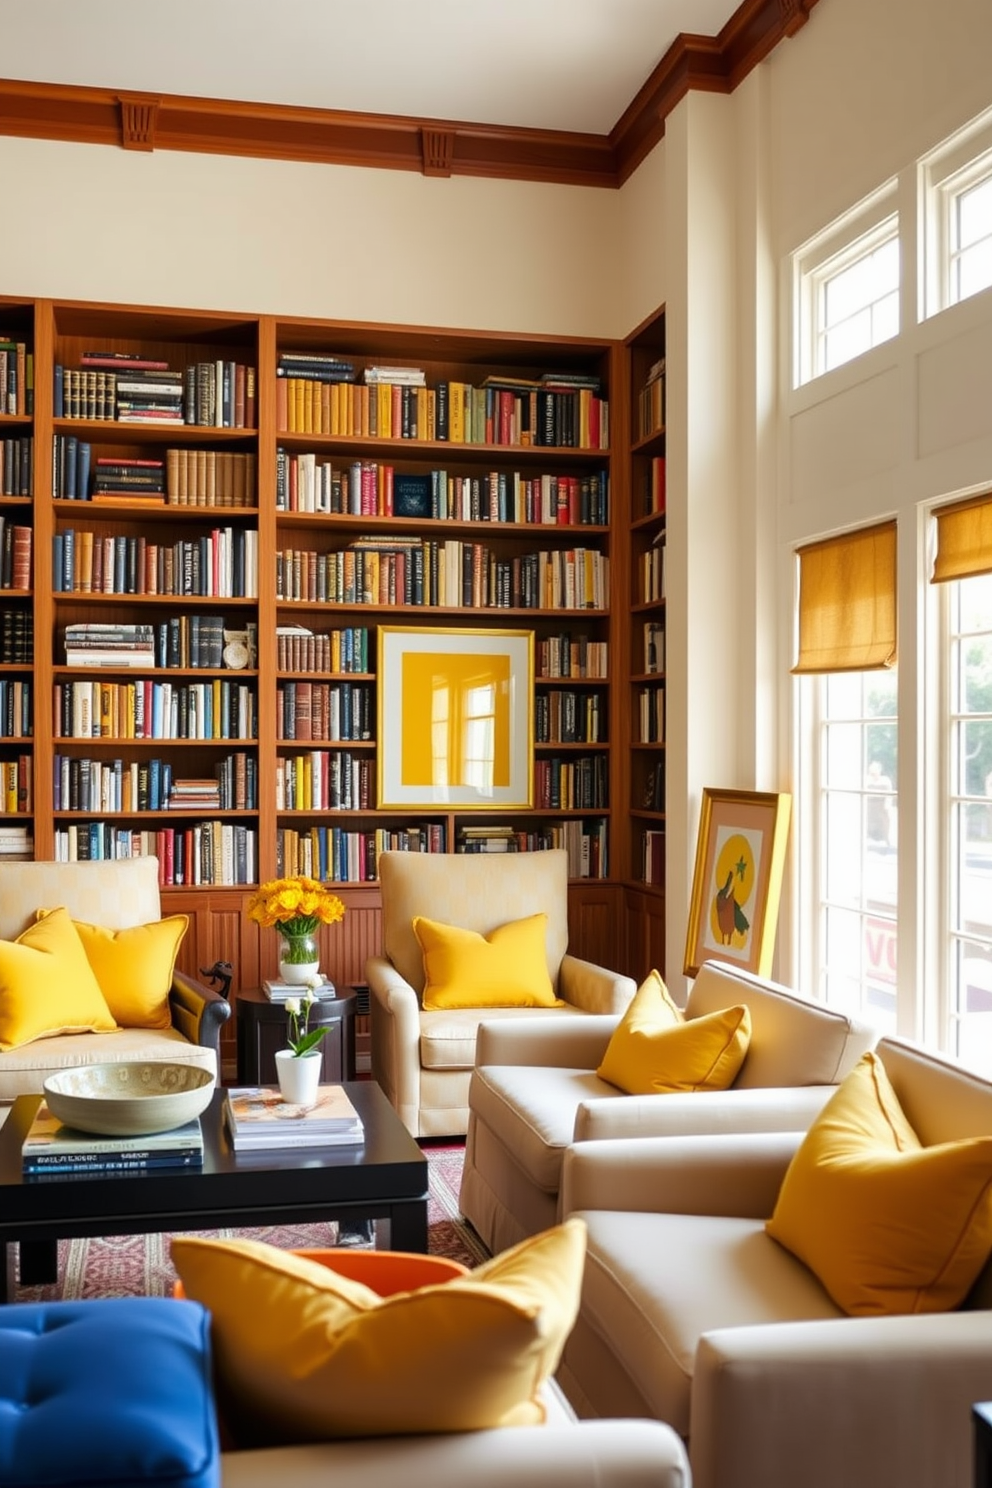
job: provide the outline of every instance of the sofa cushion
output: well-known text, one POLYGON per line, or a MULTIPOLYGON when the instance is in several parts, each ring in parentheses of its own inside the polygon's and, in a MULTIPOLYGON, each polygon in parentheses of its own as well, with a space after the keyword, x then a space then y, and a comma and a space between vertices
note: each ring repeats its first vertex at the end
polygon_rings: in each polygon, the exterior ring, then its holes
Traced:
POLYGON ((61 907, 27 928, 15 941, 0 941, 0 1050, 5 1051, 36 1040, 70 1032, 110 1032, 117 1027, 88 961, 79 936, 67 911, 61 907))
POLYGON ((767 1232, 807 1264, 840 1307, 854 1316, 944 1311, 957 1306, 965 1297, 992 1250, 992 1135, 923 1147, 905 1116, 878 1055, 869 1052, 840 1085, 806 1135, 787 1172, 767 1232))
POLYGON ((0 1482, 7 1488, 137 1488, 138 1483, 169 1488, 217 1488, 220 1482, 220 1457, 212 1391, 209 1318, 200 1305, 160 1298, 119 1298, 76 1302, 30 1303, 0 1309, 0 1482))
POLYGON ((653 970, 638 990, 612 1036, 597 1072, 599 1077, 629 1094, 661 1094, 681 1091, 724 1090, 732 1084, 744 1060, 750 1037, 750 1015, 746 1006, 737 1005, 686 1021, 670 998, 659 974, 653 970))
POLYGON ((176 1238, 171 1252, 186 1291, 211 1309, 220 1406, 240 1442, 270 1443, 340 1437, 473 1430, 491 1426, 535 1423, 545 1419, 540 1387, 553 1373, 577 1311, 585 1247, 585 1224, 574 1219, 505 1252, 463 1277, 385 1297, 310 1260, 255 1242, 176 1238))
MULTIPOLYGON (((767 1238, 761 1220, 736 1217, 609 1211, 579 1211, 587 1225, 588 1241, 580 1320, 575 1334, 586 1327, 608 1342, 609 1350, 637 1389, 652 1416, 669 1422, 685 1438, 689 1433, 692 1377, 697 1345, 704 1332, 717 1328, 840 1317, 840 1312, 808 1269, 767 1238)), ((577 1335, 566 1344, 566 1371, 570 1351, 580 1343, 577 1335)))
MULTIPOLYGON (((169 998, 177 955, 189 924, 189 915, 177 914, 142 925, 114 930, 75 919, 73 923, 81 939, 87 958, 114 1019, 122 1027, 163 1029, 171 1026, 169 998)), ((39 910, 39 919, 51 911, 39 910)))
POLYGON ((425 981, 422 1004, 425 1011, 460 1008, 556 1006, 557 1001, 548 972, 545 949, 547 916, 542 913, 500 925, 486 935, 416 915, 412 926, 423 954, 425 981))

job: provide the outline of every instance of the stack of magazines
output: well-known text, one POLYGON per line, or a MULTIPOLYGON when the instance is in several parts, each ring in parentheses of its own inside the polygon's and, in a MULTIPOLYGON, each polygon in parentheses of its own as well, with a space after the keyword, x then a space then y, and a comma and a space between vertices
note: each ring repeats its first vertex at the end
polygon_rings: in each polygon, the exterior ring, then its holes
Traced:
MULTIPOLYGON (((262 984, 263 991, 270 1002, 282 1004, 292 997, 300 998, 306 995, 307 988, 298 984, 293 984, 276 979, 265 979, 262 984)), ((316 997, 322 1001, 336 998, 335 984, 324 976, 314 989, 316 997)))
POLYGON ((277 1089, 264 1087, 233 1088, 228 1090, 225 1110, 227 1126, 235 1152, 284 1147, 318 1147, 362 1144, 365 1130, 358 1113, 341 1085, 321 1085, 315 1105, 305 1106, 285 1103, 277 1089))
POLYGON ((25 1175, 133 1173, 169 1168, 197 1168, 203 1165, 203 1139, 199 1118, 165 1132, 126 1137, 96 1135, 78 1131, 62 1123, 42 1100, 22 1147, 22 1164, 25 1175))

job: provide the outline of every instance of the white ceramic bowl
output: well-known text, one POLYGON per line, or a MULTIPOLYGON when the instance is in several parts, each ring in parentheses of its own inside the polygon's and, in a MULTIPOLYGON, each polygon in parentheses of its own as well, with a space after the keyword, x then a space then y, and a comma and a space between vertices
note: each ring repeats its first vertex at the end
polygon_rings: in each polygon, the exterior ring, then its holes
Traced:
POLYGON ((209 1071, 187 1064, 145 1061, 113 1063, 67 1069, 47 1077, 43 1086, 48 1107, 63 1122, 85 1132, 113 1136, 145 1135, 172 1129, 192 1120, 208 1106, 216 1080, 209 1071))

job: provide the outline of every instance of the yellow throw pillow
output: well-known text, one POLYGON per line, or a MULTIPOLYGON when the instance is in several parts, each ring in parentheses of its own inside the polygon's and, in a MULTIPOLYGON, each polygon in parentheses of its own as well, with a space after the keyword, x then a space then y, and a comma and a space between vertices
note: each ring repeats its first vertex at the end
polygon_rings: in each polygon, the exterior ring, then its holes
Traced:
POLYGON ((59 908, 29 927, 14 941, 0 941, 0 1052, 12 1049, 37 1039, 67 1033, 114 1031, 116 1026, 67 909, 59 908))
POLYGON ((172 1240, 171 1254, 187 1295, 210 1309, 219 1407, 239 1446, 349 1437, 463 1431, 544 1421, 539 1389, 555 1370, 577 1314, 586 1246, 586 1228, 582 1219, 573 1218, 493 1258, 466 1276, 382 1298, 368 1288, 312 1261, 259 1242, 182 1237, 172 1240))
POLYGON ((730 1086, 741 1068, 749 1046, 751 1026, 748 1007, 741 1005, 687 1020, 671 999, 659 974, 653 970, 638 990, 612 1036, 596 1074, 628 1094, 658 1094, 704 1090, 723 1090, 730 1086))
POLYGON ((542 913, 497 927, 488 936, 417 916, 411 924, 422 951, 426 980, 422 1003, 424 1010, 489 1007, 552 1007, 564 1005, 556 998, 547 967, 546 938, 547 915, 542 913))
POLYGON ((992 1250, 992 1136, 922 1147, 904 1114, 878 1055, 868 1052, 842 1082, 808 1132, 787 1171, 767 1232, 811 1269, 837 1305, 851 1315, 882 1315, 946 1311, 957 1306, 965 1297, 992 1250))
MULTIPOLYGON (((178 914, 144 925, 114 931, 83 922, 73 921, 89 961, 111 1013, 119 1025, 130 1028, 166 1029, 172 1025, 168 1000, 178 951, 189 924, 188 915, 178 914)), ((51 912, 43 910, 38 912, 40 918, 51 912)))

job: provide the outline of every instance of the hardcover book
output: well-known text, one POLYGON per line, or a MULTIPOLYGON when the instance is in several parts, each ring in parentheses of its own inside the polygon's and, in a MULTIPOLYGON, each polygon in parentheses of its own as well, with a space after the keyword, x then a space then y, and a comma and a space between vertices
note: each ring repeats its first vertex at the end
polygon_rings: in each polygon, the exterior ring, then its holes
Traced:
POLYGON ((278 1146, 313 1147, 362 1144, 364 1137, 364 1128, 357 1111, 341 1085, 320 1085, 315 1105, 304 1106, 285 1103, 277 1089, 266 1087, 239 1087, 228 1090, 225 1111, 227 1125, 235 1151, 262 1150, 278 1146))
POLYGON ((24 1173, 60 1171, 122 1171, 161 1167, 201 1167, 203 1160, 203 1140, 199 1118, 166 1132, 127 1137, 103 1136, 81 1132, 62 1123, 42 1100, 22 1145, 22 1164, 24 1173))

